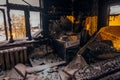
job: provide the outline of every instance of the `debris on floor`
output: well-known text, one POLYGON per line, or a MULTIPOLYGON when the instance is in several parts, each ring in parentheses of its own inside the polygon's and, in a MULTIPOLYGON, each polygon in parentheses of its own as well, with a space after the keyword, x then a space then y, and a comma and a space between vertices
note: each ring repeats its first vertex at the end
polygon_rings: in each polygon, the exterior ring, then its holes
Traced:
POLYGON ((81 47, 77 53, 76 57, 68 64, 63 60, 56 54, 54 54, 52 48, 51 48, 48 46, 44 45, 40 47, 34 49, 34 50, 29 58, 29 65, 25 65, 21 63, 18 64, 14 66, 15 67, 10 70, 4 71, 3 72, 1 67, 0 69, 0 80, 75 80, 73 79, 78 80, 120 80, 120 46, 116 49, 117 46, 113 46, 118 43, 120 40, 116 43, 115 43, 117 40, 117 36, 113 35, 110 34, 110 38, 108 35, 109 35, 108 33, 100 32, 99 33, 101 34, 95 36, 87 43, 82 47, 81 47), (109 39, 111 40, 106 40, 109 39), (113 43, 114 41, 114 45, 113 43))
POLYGON ((32 66, 39 66, 39 65, 52 63, 61 62, 63 60, 59 57, 57 56, 59 55, 51 53, 44 56, 41 56, 38 54, 35 55, 30 58, 30 63, 31 61, 32 66))
POLYGON ((43 57, 35 58, 33 55, 30 59, 30 64, 31 62, 32 67, 28 66, 25 65, 20 63, 15 66, 12 70, 6 71, 5 70, 4 74, 1 74, 0 79, 0 80, 4 80, 2 79, 7 80, 69 80, 70 76, 63 71, 65 66, 65 63, 67 62, 64 61, 55 54, 49 54, 43 57))
POLYGON ((33 73, 41 71, 46 69, 49 68, 60 65, 65 64, 65 61, 60 61, 62 62, 52 63, 51 63, 43 65, 32 67, 25 70, 29 73, 33 73))
MULTIPOLYGON (((30 62, 33 67, 26 69, 28 73, 34 73, 42 75, 42 79, 43 78, 42 80, 62 80, 61 79, 59 72, 60 70, 61 72, 64 68, 64 64, 67 62, 63 61, 60 57, 59 58, 57 54, 49 53, 51 54, 48 54, 44 56, 39 57, 39 59, 37 56, 37 58, 34 56, 33 55, 30 59, 30 62), (60 66, 61 65, 63 66, 60 66)), ((67 75, 67 74, 63 72, 63 73, 67 75)))
MULTIPOLYGON (((112 72, 116 72, 120 70, 120 63, 119 65, 120 61, 120 56, 117 56, 117 57, 103 61, 93 64, 83 67, 85 68, 80 68, 79 70, 75 72, 74 77, 75 75, 76 80, 99 80, 100 77, 106 76, 112 73, 112 72)), ((114 80, 115 79, 111 79, 109 80, 114 80)), ((106 79, 108 80, 110 79, 106 79)))

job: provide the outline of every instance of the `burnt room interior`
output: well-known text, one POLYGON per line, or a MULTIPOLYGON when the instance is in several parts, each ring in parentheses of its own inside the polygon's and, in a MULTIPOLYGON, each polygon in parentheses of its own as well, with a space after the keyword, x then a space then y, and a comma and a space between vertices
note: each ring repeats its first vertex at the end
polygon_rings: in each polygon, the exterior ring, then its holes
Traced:
POLYGON ((120 22, 120 0, 0 0, 0 58, 0 80, 120 80, 120 22))

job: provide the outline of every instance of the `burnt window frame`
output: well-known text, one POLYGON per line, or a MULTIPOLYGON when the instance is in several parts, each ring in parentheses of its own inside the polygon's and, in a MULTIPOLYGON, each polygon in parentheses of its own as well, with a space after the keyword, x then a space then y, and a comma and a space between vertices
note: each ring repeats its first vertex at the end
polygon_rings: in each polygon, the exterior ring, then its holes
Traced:
POLYGON ((4 23, 4 27, 6 39, 4 40, 8 40, 8 37, 7 26, 6 18, 5 11, 4 9, 0 8, 0 10, 3 14, 4 23))
POLYGON ((28 37, 27 41, 28 40, 32 40, 31 32, 30 25, 30 20, 29 22, 30 15, 30 11, 37 12, 41 13, 40 14, 39 18, 40 16, 40 26, 42 26, 43 25, 42 20, 42 14, 41 16, 42 12, 43 4, 43 0, 39 0, 39 6, 35 7, 37 6, 33 6, 28 3, 28 5, 17 4, 9 3, 9 0, 6 0, 6 4, 0 5, 0 7, 2 7, 1 6, 6 8, 7 9, 1 8, 0 8, 0 10, 3 10, 4 12, 4 18, 5 16, 4 20, 5 24, 4 23, 5 26, 6 40, 9 40, 9 42, 14 42, 15 39, 13 38, 12 31, 12 27, 10 14, 10 10, 17 10, 24 11, 25 21, 26 35, 26 37, 28 37), (8 31, 10 35, 9 37, 8 35, 8 31))
MULTIPOLYGON (((13 10, 20 10, 24 11, 25 18, 26 30, 26 38, 27 36, 29 41, 30 40, 32 39, 31 35, 30 22, 29 17, 30 19, 30 11, 39 12, 41 13, 41 5, 38 6, 40 7, 37 7, 29 5, 25 5, 13 4, 8 2, 8 4, 7 2, 8 6, 7 10, 8 8, 10 12, 11 8, 13 10)), ((41 24, 41 15, 40 17, 40 26, 41 24)), ((42 3, 40 1, 42 0, 39 0, 40 4, 42 3)), ((10 27, 11 29, 13 28, 11 27, 10 27)), ((10 13, 9 12, 9 14, 10 14, 10 13)), ((12 34, 12 33, 11 32, 11 34, 12 34)))

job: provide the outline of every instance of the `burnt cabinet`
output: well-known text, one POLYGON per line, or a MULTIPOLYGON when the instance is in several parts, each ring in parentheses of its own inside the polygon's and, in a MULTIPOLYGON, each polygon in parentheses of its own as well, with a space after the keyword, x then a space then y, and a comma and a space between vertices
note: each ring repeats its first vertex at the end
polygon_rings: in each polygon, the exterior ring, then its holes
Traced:
POLYGON ((80 47, 79 46, 79 40, 77 41, 66 41, 68 42, 64 41, 54 40, 53 42, 53 46, 57 54, 64 60, 68 62, 69 62, 73 59, 80 47))

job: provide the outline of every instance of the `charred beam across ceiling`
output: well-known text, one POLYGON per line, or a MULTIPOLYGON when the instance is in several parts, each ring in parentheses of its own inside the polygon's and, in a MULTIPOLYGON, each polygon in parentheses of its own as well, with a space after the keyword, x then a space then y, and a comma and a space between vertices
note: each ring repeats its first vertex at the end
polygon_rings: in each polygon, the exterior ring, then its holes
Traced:
POLYGON ((79 13, 85 13, 85 14, 89 13, 92 7, 93 1, 94 0, 45 0, 44 4, 45 2, 45 6, 46 10, 50 10, 50 8, 54 6, 54 8, 62 13, 64 13, 64 12, 69 14, 73 12, 76 14, 74 15, 79 15, 79 13))
POLYGON ((108 0, 110 5, 113 5, 120 4, 120 0, 108 0))

